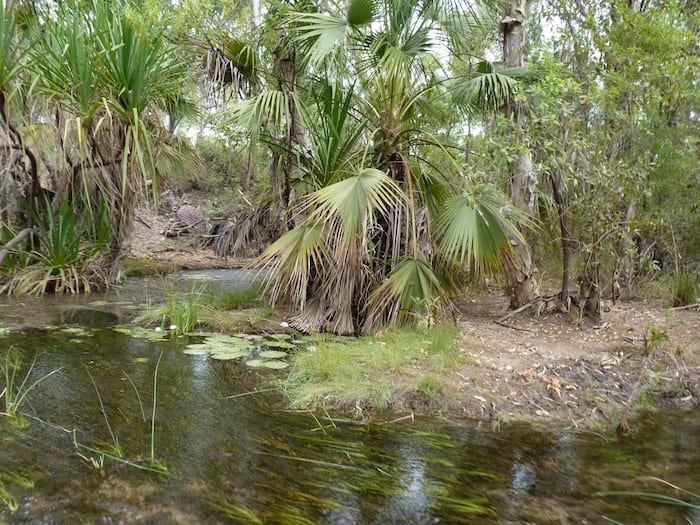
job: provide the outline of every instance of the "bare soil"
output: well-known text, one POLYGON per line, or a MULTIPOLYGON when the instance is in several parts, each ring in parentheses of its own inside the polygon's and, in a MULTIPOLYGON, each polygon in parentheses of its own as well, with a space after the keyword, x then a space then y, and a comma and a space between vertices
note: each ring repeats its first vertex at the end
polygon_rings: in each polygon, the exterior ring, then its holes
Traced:
MULTIPOLYGON (((635 301, 606 305, 601 325, 580 322, 566 314, 550 313, 536 317, 523 312, 501 323, 497 322, 507 313, 508 299, 498 291, 483 292, 466 297, 456 305, 462 334, 459 347, 468 359, 448 377, 442 378, 453 392, 448 409, 449 415, 493 420, 497 423, 513 420, 568 420, 572 425, 589 427, 597 421, 617 425, 619 433, 627 432, 626 419, 641 408, 662 403, 691 408, 700 405, 700 312, 697 307, 688 309, 668 309, 661 301, 639 299, 635 301)), ((143 209, 138 211, 133 235, 129 247, 129 256, 149 262, 163 269, 235 268, 243 266, 245 261, 218 258, 197 236, 166 237, 164 233, 173 219, 175 213, 143 209)))
POLYGON ((507 320, 508 327, 496 323, 507 313, 508 299, 501 293, 488 293, 465 299, 459 305, 462 336, 460 347, 470 358, 449 380, 460 394, 454 405, 466 415, 505 421, 512 419, 568 420, 575 426, 590 426, 592 421, 599 420, 619 425, 619 432, 626 433, 626 418, 641 408, 661 402, 689 408, 698 406, 700 390, 700 314, 697 309, 667 309, 660 301, 642 300, 607 305, 602 324, 578 323, 568 315, 551 313, 537 317, 522 313, 507 320))

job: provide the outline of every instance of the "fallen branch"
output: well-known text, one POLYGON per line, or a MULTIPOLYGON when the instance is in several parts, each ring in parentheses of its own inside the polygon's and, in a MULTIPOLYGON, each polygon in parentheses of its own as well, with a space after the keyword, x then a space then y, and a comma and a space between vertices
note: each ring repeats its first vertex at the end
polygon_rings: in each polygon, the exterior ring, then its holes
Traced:
POLYGON ((508 328, 515 330, 523 331, 528 332, 532 332, 532 330, 518 327, 507 324, 506 323, 499 320, 495 320, 494 322, 499 325, 508 328))
POLYGON ((670 310, 680 310, 696 308, 700 308, 700 303, 696 303, 688 305, 675 307, 670 308, 670 310))
POLYGON ((25 228, 18 233, 13 239, 8 242, 0 252, 0 265, 9 252, 13 248, 24 240, 33 230, 32 228, 25 228))

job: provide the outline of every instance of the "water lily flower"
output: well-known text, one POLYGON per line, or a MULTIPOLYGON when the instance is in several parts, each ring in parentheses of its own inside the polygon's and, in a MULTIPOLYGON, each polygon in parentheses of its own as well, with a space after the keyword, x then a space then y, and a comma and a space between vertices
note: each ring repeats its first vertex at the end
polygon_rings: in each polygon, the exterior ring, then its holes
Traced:
POLYGON ((155 327, 155 329, 153 329, 157 332, 160 332, 161 331, 161 327, 155 327))
POLYGON ((288 322, 284 321, 280 323, 280 326, 283 328, 288 328, 290 326, 288 322))
POLYGON ((176 330, 177 328, 178 327, 174 324, 171 324, 169 327, 170 330, 176 330))

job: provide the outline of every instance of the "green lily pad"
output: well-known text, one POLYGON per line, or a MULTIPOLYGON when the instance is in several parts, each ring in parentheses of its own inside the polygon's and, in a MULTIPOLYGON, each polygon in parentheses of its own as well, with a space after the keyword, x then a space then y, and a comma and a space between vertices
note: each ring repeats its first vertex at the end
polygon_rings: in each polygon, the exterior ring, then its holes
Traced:
POLYGON ((275 359, 287 357, 287 353, 283 351, 269 350, 265 350, 267 351, 263 351, 259 352, 258 356, 262 358, 269 359, 275 359))
POLYGON ((290 365, 286 362, 277 360, 266 360, 268 361, 263 361, 263 362, 260 366, 272 369, 283 369, 288 367, 290 365))
POLYGON ((216 353, 212 353, 211 356, 212 359, 223 360, 238 359, 246 356, 249 354, 246 352, 218 352, 216 353))
POLYGON ((208 349, 202 348, 194 348, 188 347, 182 352, 189 355, 207 355, 210 353, 208 349))
POLYGON ((294 344, 284 341, 270 340, 266 340, 261 343, 264 345, 271 348, 285 348, 289 349, 294 348, 294 344))
POLYGON ((246 365, 252 367, 262 367, 264 362, 266 362, 262 359, 252 359, 245 362, 246 365))

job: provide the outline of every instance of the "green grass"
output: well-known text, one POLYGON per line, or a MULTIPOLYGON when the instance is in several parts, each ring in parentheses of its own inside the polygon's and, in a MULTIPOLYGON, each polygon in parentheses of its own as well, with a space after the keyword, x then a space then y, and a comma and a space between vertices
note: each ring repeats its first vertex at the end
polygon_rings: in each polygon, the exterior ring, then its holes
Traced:
POLYGON ((358 338, 343 338, 326 335, 319 335, 308 338, 307 350, 298 354, 284 389, 293 407, 304 408, 323 406, 360 412, 366 409, 382 410, 403 408, 418 396, 422 397, 421 408, 436 408, 444 403, 450 388, 439 379, 464 360, 455 343, 459 332, 457 327, 451 324, 442 324, 424 332, 409 328, 394 329, 375 336, 358 338))
POLYGON ((166 329, 173 326, 170 330, 171 335, 178 335, 193 332, 198 325, 200 313, 206 301, 206 290, 200 285, 193 284, 189 292, 182 292, 173 287, 165 292, 165 303, 150 308, 137 319, 137 323, 149 325, 154 324, 166 329))
POLYGON ((264 307, 264 303, 260 298, 262 287, 259 285, 239 290, 230 291, 211 296, 208 302, 213 308, 226 311, 264 307))
POLYGON ((24 426, 28 424, 20 411, 21 408, 26 401, 29 393, 42 382, 54 374, 60 371, 61 368, 55 369, 33 381, 29 382, 33 370, 36 363, 36 354, 33 360, 21 381, 17 375, 18 371, 21 367, 21 356, 12 348, 6 350, 4 362, 0 362, 0 377, 2 377, 4 385, 0 393, 0 398, 4 398, 4 411, 0 413, 10 419, 15 425, 24 426))
POLYGON ((697 298, 697 278, 694 274, 687 272, 680 272, 676 275, 673 305, 675 307, 690 305, 696 302, 697 298))

